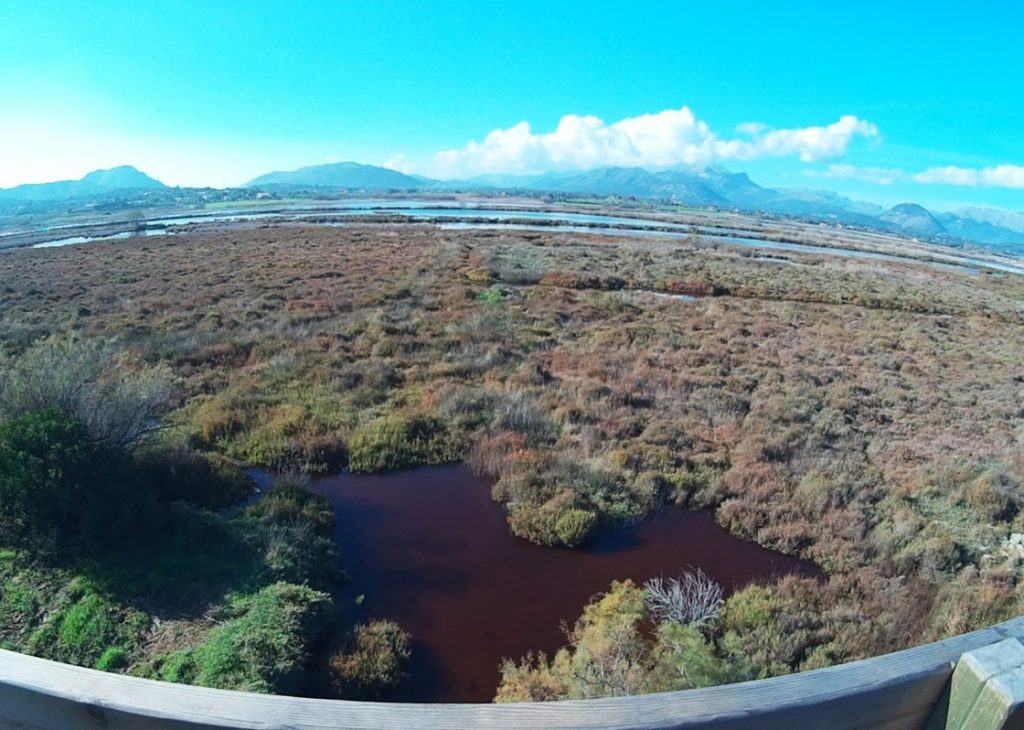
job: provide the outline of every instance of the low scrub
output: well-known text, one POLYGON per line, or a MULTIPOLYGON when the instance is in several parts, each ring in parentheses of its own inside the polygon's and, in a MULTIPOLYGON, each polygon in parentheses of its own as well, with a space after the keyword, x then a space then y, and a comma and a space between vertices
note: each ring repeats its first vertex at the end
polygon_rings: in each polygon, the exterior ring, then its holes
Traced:
POLYGON ((32 411, 0 423, 0 526, 5 544, 22 546, 49 553, 86 551, 125 543, 137 537, 152 520, 152 495, 147 484, 140 479, 131 459, 117 448, 94 439, 81 422, 55 409, 32 411))
POLYGON ((281 582, 270 585, 253 595, 232 599, 221 611, 222 624, 215 628, 195 647, 175 652, 157 662, 156 675, 166 681, 194 684, 208 687, 280 694, 295 694, 306 684, 314 647, 327 628, 332 604, 329 596, 306 587, 281 582))
POLYGON ((423 465, 447 463, 458 459, 461 450, 451 441, 450 433, 438 419, 421 416, 406 416, 394 415, 374 420, 356 430, 349 443, 349 469, 355 472, 379 472, 423 465))
MULTIPOLYGON (((704 687, 790 671, 793 667, 764 665, 784 637, 781 627, 776 623, 772 605, 759 606, 761 588, 750 588, 736 594, 723 604, 727 621, 725 630, 708 620, 707 611, 674 610, 680 607, 670 600, 673 610, 665 610, 664 584, 642 587, 627 581, 613 583, 609 590, 590 601, 568 635, 569 644, 551 657, 529 654, 518 662, 506 661, 503 666, 496 702, 542 701, 628 695, 704 687)), ((712 594, 721 595, 721 589, 709 581, 704 581, 712 594)))
POLYGON ((410 655, 410 636, 395 623, 387 620, 378 620, 356 626, 340 650, 332 656, 330 662, 335 692, 341 697, 348 699, 376 699, 397 685, 404 675, 403 668, 410 655))
POLYGON ((149 625, 149 617, 138 611, 124 608, 99 593, 83 579, 73 581, 43 624, 28 637, 25 648, 28 653, 67 663, 104 670, 124 669, 128 664, 128 658, 138 647, 149 625))

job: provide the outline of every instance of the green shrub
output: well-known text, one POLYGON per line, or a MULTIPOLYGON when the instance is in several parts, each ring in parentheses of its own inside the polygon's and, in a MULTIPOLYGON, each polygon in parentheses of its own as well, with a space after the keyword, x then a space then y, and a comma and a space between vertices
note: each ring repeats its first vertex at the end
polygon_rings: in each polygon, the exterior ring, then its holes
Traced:
POLYGON ((597 516, 594 512, 578 509, 571 509, 558 516, 554 526, 554 531, 560 543, 569 547, 574 547, 585 541, 597 523, 597 516))
POLYGON ((1024 489, 1018 481, 1001 469, 993 467, 984 471, 971 482, 967 489, 967 497, 970 504, 989 522, 1010 520, 1016 515, 1024 502, 1024 489))
POLYGON ((503 290, 499 287, 492 286, 479 292, 477 295, 477 300, 489 306, 496 307, 502 304, 505 296, 503 290))
POLYGON ((104 652, 96 663, 95 668, 101 671, 107 671, 112 672, 121 671, 127 668, 130 662, 128 651, 122 647, 110 647, 104 652))
POLYGON ((349 443, 349 468, 354 472, 377 472, 430 464, 440 464, 457 460, 460 450, 451 442, 447 429, 438 419, 419 416, 399 416, 395 415, 375 420, 358 429, 353 435, 349 443))
POLYGON ((334 527, 334 512, 328 501, 324 496, 313 493, 296 482, 287 479, 280 481, 266 494, 247 508, 246 514, 268 524, 307 528, 319 535, 330 536, 334 527))
POLYGON ((334 523, 333 510, 325 497, 311 492, 295 482, 283 481, 233 519, 232 527, 241 542, 257 553, 269 580, 312 585, 325 589, 333 588, 345 578, 336 544, 332 538, 334 523))
POLYGON ((571 509, 571 499, 565 499, 561 494, 543 504, 537 505, 526 503, 511 503, 508 508, 508 524, 513 534, 540 545, 552 546, 565 545, 559 532, 558 525, 560 517, 571 509))
POLYGON ((722 625, 725 630, 743 633, 754 630, 773 620, 778 609, 778 599, 769 587, 757 585, 750 585, 732 594, 725 602, 722 620, 722 625))
POLYGON ((410 655, 410 636, 395 623, 387 620, 379 620, 364 624, 360 624, 355 627, 342 649, 333 656, 330 661, 336 692, 346 699, 370 699, 379 697, 387 690, 397 685, 403 676, 403 666, 410 655))
POLYGON ((10 578, 0 583, 0 631, 6 626, 17 624, 34 616, 39 608, 39 597, 37 591, 30 585, 15 578, 10 578))
POLYGON ((170 442, 152 446, 141 451, 136 458, 143 479, 152 485, 157 499, 161 502, 185 501, 210 509, 219 509, 238 502, 252 491, 252 481, 241 468, 220 455, 199 453, 180 443, 170 442))
POLYGON ((151 515, 152 497, 124 451, 95 440, 79 422, 55 410, 51 409, 26 414, 0 424, 0 525, 4 542, 30 546, 43 551, 80 550, 121 543, 141 533, 151 515))
POLYGON ((26 646, 28 653, 57 661, 88 667, 120 669, 127 665, 118 661, 119 652, 126 658, 132 649, 140 640, 149 623, 148 617, 137 611, 125 609, 93 590, 91 586, 81 580, 74 580, 68 587, 69 599, 48 617, 47 621, 29 636, 26 646))
POLYGON ((281 694, 295 694, 302 688, 313 648, 325 629, 332 604, 329 596, 306 587, 281 582, 266 587, 254 595, 233 599, 225 610, 226 621, 210 631, 204 640, 193 648, 172 653, 164 659, 157 674, 164 680, 217 688, 281 694))
POLYGON ((266 579, 306 584, 325 589, 333 588, 346 578, 341 568, 337 545, 331 538, 316 534, 308 529, 276 525, 263 525, 259 529, 250 531, 245 539, 248 543, 259 551, 266 573, 266 579))
POLYGON ((694 626, 669 621, 658 625, 654 650, 654 665, 651 671, 652 691, 673 691, 718 685, 739 679, 726 661, 716 654, 713 644, 694 626))

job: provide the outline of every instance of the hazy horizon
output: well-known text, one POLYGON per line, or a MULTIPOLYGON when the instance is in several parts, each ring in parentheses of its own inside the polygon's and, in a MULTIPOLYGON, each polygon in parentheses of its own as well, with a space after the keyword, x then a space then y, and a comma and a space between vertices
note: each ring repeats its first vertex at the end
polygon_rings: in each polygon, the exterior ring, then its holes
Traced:
POLYGON ((0 9, 0 91, 9 108, 0 120, 0 187, 77 178, 94 169, 129 164, 170 185, 232 187, 267 172, 349 160, 442 179, 463 179, 483 174, 534 174, 618 166, 660 169, 720 164, 767 187, 816 188, 886 205, 910 200, 941 210, 970 205, 1024 209, 1024 90, 1016 79, 1015 30, 1024 22, 1024 8, 999 2, 965 15, 956 3, 934 3, 926 14, 873 2, 838 26, 830 10, 791 5, 763 9, 737 4, 708 7, 672 4, 629 12, 615 4, 476 6, 455 11, 426 9, 411 3, 381 3, 368 7, 312 2, 289 14, 286 6, 155 2, 140 8, 120 1, 72 8, 53 2, 0 9))

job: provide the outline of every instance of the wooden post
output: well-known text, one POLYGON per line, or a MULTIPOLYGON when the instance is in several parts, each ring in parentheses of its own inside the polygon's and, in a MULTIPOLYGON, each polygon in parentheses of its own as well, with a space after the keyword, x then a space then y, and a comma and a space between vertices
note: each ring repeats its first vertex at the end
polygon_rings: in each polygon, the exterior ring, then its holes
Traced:
POLYGON ((1018 638, 1011 638, 965 653, 958 662, 951 679, 947 702, 940 703, 929 725, 929 730, 1001 730, 1013 728, 1024 728, 1024 646, 1018 638))

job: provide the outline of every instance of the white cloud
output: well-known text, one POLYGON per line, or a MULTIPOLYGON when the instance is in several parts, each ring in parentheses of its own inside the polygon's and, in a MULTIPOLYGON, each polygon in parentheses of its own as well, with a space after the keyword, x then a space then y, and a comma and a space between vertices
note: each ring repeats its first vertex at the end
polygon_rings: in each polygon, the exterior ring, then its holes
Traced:
POLYGON ((808 171, 808 176, 844 180, 854 180, 881 185, 888 185, 906 178, 906 173, 902 170, 893 168, 873 167, 860 167, 847 164, 831 164, 824 172, 808 171))
POLYGON ((875 125, 851 115, 847 115, 827 126, 808 127, 800 129, 769 131, 755 141, 758 152, 757 156, 784 156, 797 154, 802 161, 808 162, 840 156, 844 154, 850 141, 855 136, 878 137, 878 130, 875 125))
POLYGON ((1024 188, 1024 166, 1005 164, 980 168, 968 168, 953 166, 933 167, 915 175, 914 180, 921 183, 954 185, 961 186, 978 186, 1012 188, 1024 188))
POLYGON ((875 125, 851 115, 844 116, 832 124, 794 129, 770 129, 760 123, 745 123, 738 128, 744 139, 723 139, 718 136, 686 106, 655 113, 626 118, 609 125, 596 116, 565 115, 552 132, 537 133, 526 120, 506 129, 495 129, 479 141, 471 141, 461 148, 440 151, 422 165, 398 155, 388 164, 407 172, 420 172, 446 178, 492 173, 536 173, 555 170, 586 169, 603 166, 635 166, 663 168, 679 165, 704 165, 723 160, 746 160, 764 157, 797 156, 807 162, 842 156, 854 137, 877 137, 878 131, 875 125))

